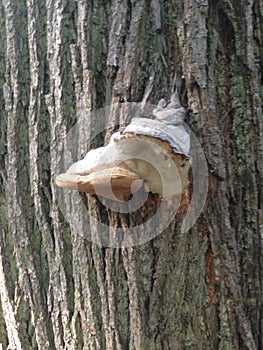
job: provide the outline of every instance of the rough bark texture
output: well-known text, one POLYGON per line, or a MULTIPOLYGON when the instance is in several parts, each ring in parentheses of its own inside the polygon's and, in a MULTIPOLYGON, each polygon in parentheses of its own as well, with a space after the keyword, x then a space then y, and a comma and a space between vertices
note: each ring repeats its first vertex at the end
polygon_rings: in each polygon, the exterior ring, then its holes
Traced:
MULTIPOLYGON (((0 294, 2 308, 0 312, 0 344, 6 349, 166 350, 171 349, 263 349, 262 273, 263 233, 262 213, 263 135, 262 101, 263 95, 263 3, 259 0, 150 0, 75 1, 57 0, 0 0, 0 211, 0 294), (58 207, 54 178, 62 140, 73 124, 88 112, 113 103, 146 100, 155 103, 162 97, 168 97, 176 84, 188 113, 188 122, 201 143, 208 162, 210 185, 206 206, 196 225, 188 233, 181 233, 179 223, 184 213, 179 214, 163 233, 144 245, 127 249, 100 248, 81 237, 65 222, 58 207)), ((128 216, 115 214, 104 210, 95 198, 88 198, 88 204, 98 217, 111 223, 112 234, 116 226, 126 227, 135 225, 151 216, 158 204, 158 196, 151 196, 140 211, 128 216)), ((111 112, 104 125, 111 129, 117 119, 121 125, 126 119, 111 112)), ((89 120, 90 127, 86 133, 92 133, 93 120, 89 120)))

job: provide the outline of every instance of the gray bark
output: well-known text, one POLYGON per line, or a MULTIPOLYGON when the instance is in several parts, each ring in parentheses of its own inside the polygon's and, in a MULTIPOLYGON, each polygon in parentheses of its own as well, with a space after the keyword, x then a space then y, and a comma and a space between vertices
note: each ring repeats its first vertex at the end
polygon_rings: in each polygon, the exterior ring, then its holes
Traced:
MULTIPOLYGON (((0 224, 0 342, 4 349, 89 349, 96 350, 237 349, 263 349, 262 269, 263 237, 262 187, 263 161, 262 77, 263 63, 263 6, 261 0, 235 1, 218 0, 122 1, 12 0, 0 0, 0 7, 0 224), (130 248, 119 249, 100 247, 81 236, 64 219, 58 204, 55 176, 62 156, 62 141, 76 121, 84 120, 89 127, 80 136, 79 158, 86 152, 84 140, 94 133, 96 114, 90 112, 111 104, 108 116, 104 121, 106 142, 117 123, 125 123, 126 110, 116 114, 116 102, 140 102, 156 104, 160 98, 169 96, 176 86, 187 112, 187 121, 199 140, 205 153, 209 171, 209 190, 205 207, 197 223, 185 234, 179 228, 186 211, 183 207, 164 232, 145 244, 130 248)), ((133 227, 150 217, 161 201, 152 194, 139 212, 126 215, 105 210, 95 196, 84 200, 90 211, 101 221, 110 223, 109 233, 115 235, 117 227, 133 227)), ((75 222, 81 222, 83 214, 72 207, 75 222)), ((92 235, 99 235, 99 227, 92 225, 92 235)), ((102 146, 102 136, 94 141, 94 146, 102 146)))

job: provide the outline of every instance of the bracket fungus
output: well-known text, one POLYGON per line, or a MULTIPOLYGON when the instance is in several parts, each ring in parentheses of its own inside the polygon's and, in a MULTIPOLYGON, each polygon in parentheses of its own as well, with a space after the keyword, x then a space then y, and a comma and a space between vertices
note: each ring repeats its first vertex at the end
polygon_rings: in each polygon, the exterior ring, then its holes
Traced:
POLYGON ((160 100, 157 106, 152 112, 152 119, 143 117, 135 117, 124 130, 113 134, 108 145, 89 151, 83 159, 71 165, 67 172, 57 176, 56 181, 58 186, 92 194, 96 194, 117 201, 126 201, 133 194, 141 189, 155 193, 166 199, 181 193, 188 185, 189 161, 190 137, 183 123, 185 112, 179 101, 177 94, 173 94, 168 105, 164 99, 160 100))

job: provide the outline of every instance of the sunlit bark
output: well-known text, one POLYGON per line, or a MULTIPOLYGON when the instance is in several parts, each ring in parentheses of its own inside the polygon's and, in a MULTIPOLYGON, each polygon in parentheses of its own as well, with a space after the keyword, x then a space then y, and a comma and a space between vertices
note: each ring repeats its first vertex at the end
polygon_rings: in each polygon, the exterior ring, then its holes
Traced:
MULTIPOLYGON (((263 349, 262 280, 262 227, 263 121, 262 117, 263 23, 263 6, 261 1, 207 0, 134 1, 0 0, 0 180, 0 294, 2 307, 0 325, 0 344, 11 349, 167 350, 172 349, 263 349), (209 190, 205 207, 197 223, 186 233, 181 233, 180 224, 185 213, 182 209, 163 233, 143 245, 125 249, 101 248, 80 236, 67 224, 60 211, 56 196, 55 174, 62 140, 76 121, 86 117, 87 113, 114 103, 146 101, 155 105, 161 97, 168 98, 176 86, 187 112, 187 122, 197 137, 205 153, 209 171, 209 190)), ((152 215, 160 200, 157 195, 151 195, 140 211, 129 215, 114 214, 102 208, 96 198, 91 197, 85 202, 101 221, 108 222, 112 228, 135 226, 152 215)), ((111 113, 105 122, 106 140, 116 124, 125 123, 124 117, 111 113)), ((88 133, 92 134, 95 120, 90 119, 88 133)))

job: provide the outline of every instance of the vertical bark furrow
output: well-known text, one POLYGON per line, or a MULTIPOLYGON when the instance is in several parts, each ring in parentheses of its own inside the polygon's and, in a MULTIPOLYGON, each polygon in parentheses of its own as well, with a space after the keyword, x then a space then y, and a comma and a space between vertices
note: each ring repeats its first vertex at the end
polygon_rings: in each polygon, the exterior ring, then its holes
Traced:
MULTIPOLYGON (((50 147, 50 153, 51 193, 52 195, 51 212, 54 234, 54 259, 53 263, 50 267, 50 288, 52 291, 52 297, 50 301, 52 303, 51 316, 54 335, 55 346, 59 349, 70 348, 73 341, 70 326, 70 321, 72 293, 70 280, 72 278, 66 274, 71 271, 72 267, 71 248, 70 235, 67 228, 63 227, 61 223, 61 217, 56 199, 56 187, 54 177, 56 174, 57 165, 61 160, 61 140, 66 134, 67 121, 72 117, 66 107, 68 102, 66 94, 67 90, 67 85, 71 80, 64 80, 65 74, 68 77, 66 69, 70 68, 66 66, 68 51, 69 50, 68 41, 64 36, 65 29, 63 25, 67 15, 67 1, 61 1, 59 5, 54 1, 46 0, 47 14, 47 56, 49 65, 50 79, 49 94, 45 96, 50 118, 50 128, 51 132, 50 147)), ((72 36, 67 39, 72 40, 72 36)))
MULTIPOLYGON (((20 339, 18 327, 15 316, 15 313, 10 300, 8 290, 6 283, 5 273, 4 273, 2 257, 0 257, 0 295, 4 320, 5 318, 6 329, 8 337, 9 344, 9 348, 12 349, 22 350, 22 344, 20 339)), ((3 346, 2 340, 2 336, 0 345, 3 346)))
POLYGON ((124 52, 123 46, 125 41, 127 30, 126 26, 127 20, 127 12, 129 9, 127 5, 127 1, 115 0, 112 5, 112 21, 109 36, 108 50, 107 65, 115 67, 115 68, 123 66, 124 52))
MULTIPOLYGON (((122 37, 121 32, 116 39, 118 39, 113 46, 111 41, 110 43, 109 52, 110 62, 112 61, 112 57, 116 56, 116 47, 122 52, 119 55, 121 59, 119 61, 117 66, 118 70, 116 76, 114 84, 113 89, 112 103, 131 101, 131 90, 137 83, 135 79, 137 72, 138 67, 133 64, 138 61, 139 54, 138 50, 138 46, 140 29, 142 29, 142 24, 143 16, 145 9, 145 5, 144 0, 140 1, 133 1, 130 10, 131 14, 126 12, 126 17, 130 18, 129 19, 129 27, 126 31, 125 40, 125 44, 122 37)), ((114 21, 112 29, 113 31, 116 24, 114 21)), ((119 27, 123 28, 121 27, 125 24, 119 23, 119 27)))
POLYGON ((101 338, 101 342, 105 349, 109 349, 109 350, 113 349, 114 340, 113 335, 113 331, 110 327, 109 320, 109 311, 107 301, 107 292, 105 280, 104 264, 103 251, 97 248, 98 247, 93 247, 92 252, 93 253, 94 265, 96 269, 97 282, 99 290, 101 308, 100 313, 101 311, 102 322, 103 334, 101 338))
MULTIPOLYGON (((0 213, 1 211, 0 220, 0 241, 1 251, 4 251, 7 256, 9 255, 9 248, 12 252, 13 248, 13 241, 11 244, 7 238, 8 225, 7 202, 5 190, 6 184, 5 156, 7 152, 6 149, 7 116, 7 112, 5 108, 4 91, 5 87, 8 87, 5 84, 5 69, 6 65, 5 61, 6 51, 6 45, 5 16, 3 2, 0 5, 0 74, 0 106, 2 106, 0 113, 0 213)), ((5 305, 0 305, 0 331, 1 343, 3 348, 7 348, 8 340, 7 331, 7 327, 5 323, 4 309, 5 305)), ((6 261, 12 260, 3 256, 1 260, 6 261)), ((13 279, 9 278, 9 285, 12 284, 12 280, 13 279)), ((15 265, 13 261, 10 261, 10 265, 14 264, 15 265)), ((0 300, 1 301, 3 297, 1 295, 0 300)), ((10 289, 7 285, 7 289, 10 290, 10 289)))
MULTIPOLYGON (((45 191, 49 191, 47 180, 48 168, 44 168, 46 162, 40 163, 40 159, 48 159, 47 154, 48 150, 46 146, 47 141, 44 136, 49 137, 49 133, 47 130, 47 121, 44 115, 46 109, 43 96, 44 90, 44 81, 45 67, 42 60, 41 53, 43 54, 46 50, 44 36, 42 32, 45 21, 45 13, 42 8, 39 8, 37 1, 31 0, 27 0, 28 16, 28 37, 30 65, 30 97, 28 117, 29 123, 29 145, 30 167, 30 179, 31 191, 34 201, 34 208, 36 215, 37 223, 40 229, 36 234, 42 234, 43 247, 48 260, 41 261, 37 264, 40 268, 38 276, 42 276, 41 269, 45 263, 52 265, 54 261, 52 251, 53 247, 51 230, 46 210, 46 205, 42 197, 45 191)), ((36 321, 36 342, 39 348, 49 346, 53 343, 53 338, 47 314, 47 309, 40 304, 44 317, 36 321), (42 333, 46 334, 46 339, 42 339, 42 333)), ((41 282, 43 287, 43 291, 47 292, 48 288, 48 272, 41 282)), ((36 248, 39 249, 39 242, 36 242, 36 248)))
POLYGON ((113 349, 122 350, 122 346, 120 340, 120 336, 118 326, 116 322, 117 321, 116 298, 117 291, 116 290, 115 275, 116 277, 116 259, 118 255, 118 249, 114 250, 110 248, 107 248, 105 254, 105 278, 107 282, 107 289, 108 293, 107 296, 107 300, 109 311, 109 326, 113 333, 112 335, 113 343, 113 349))
POLYGON ((129 304, 129 328, 130 335, 129 344, 129 348, 136 350, 140 350, 143 345, 144 332, 140 310, 142 311, 141 305, 139 300, 140 294, 139 287, 141 286, 137 277, 137 271, 138 267, 136 261, 137 252, 136 248, 129 248, 124 250, 123 251, 123 262, 127 277, 128 292, 129 304))
MULTIPOLYGON (((27 34, 27 17, 26 4, 23 2, 18 5, 16 2, 4 1, 5 10, 7 41, 6 66, 7 64, 6 86, 9 86, 6 90, 5 102, 8 113, 7 136, 7 173, 8 183, 7 194, 9 210, 9 216, 12 220, 9 227, 10 231, 14 238, 14 246, 19 274, 18 285, 25 294, 23 298, 14 301, 22 304, 28 301, 31 308, 30 320, 29 323, 35 327, 34 335, 39 343, 46 347, 49 343, 48 336, 43 325, 46 312, 44 305, 44 297, 40 287, 41 283, 35 265, 33 247, 32 247, 34 240, 33 223, 29 218, 33 219, 32 212, 32 199, 30 195, 29 182, 29 175, 27 171, 29 159, 27 123, 29 92, 29 73, 27 63, 28 57, 27 34)), ((32 348, 34 341, 22 330, 23 335, 21 339, 22 347, 32 348)), ((17 322, 22 320, 26 317, 23 313, 22 307, 17 306, 17 311, 16 318, 17 322)))

